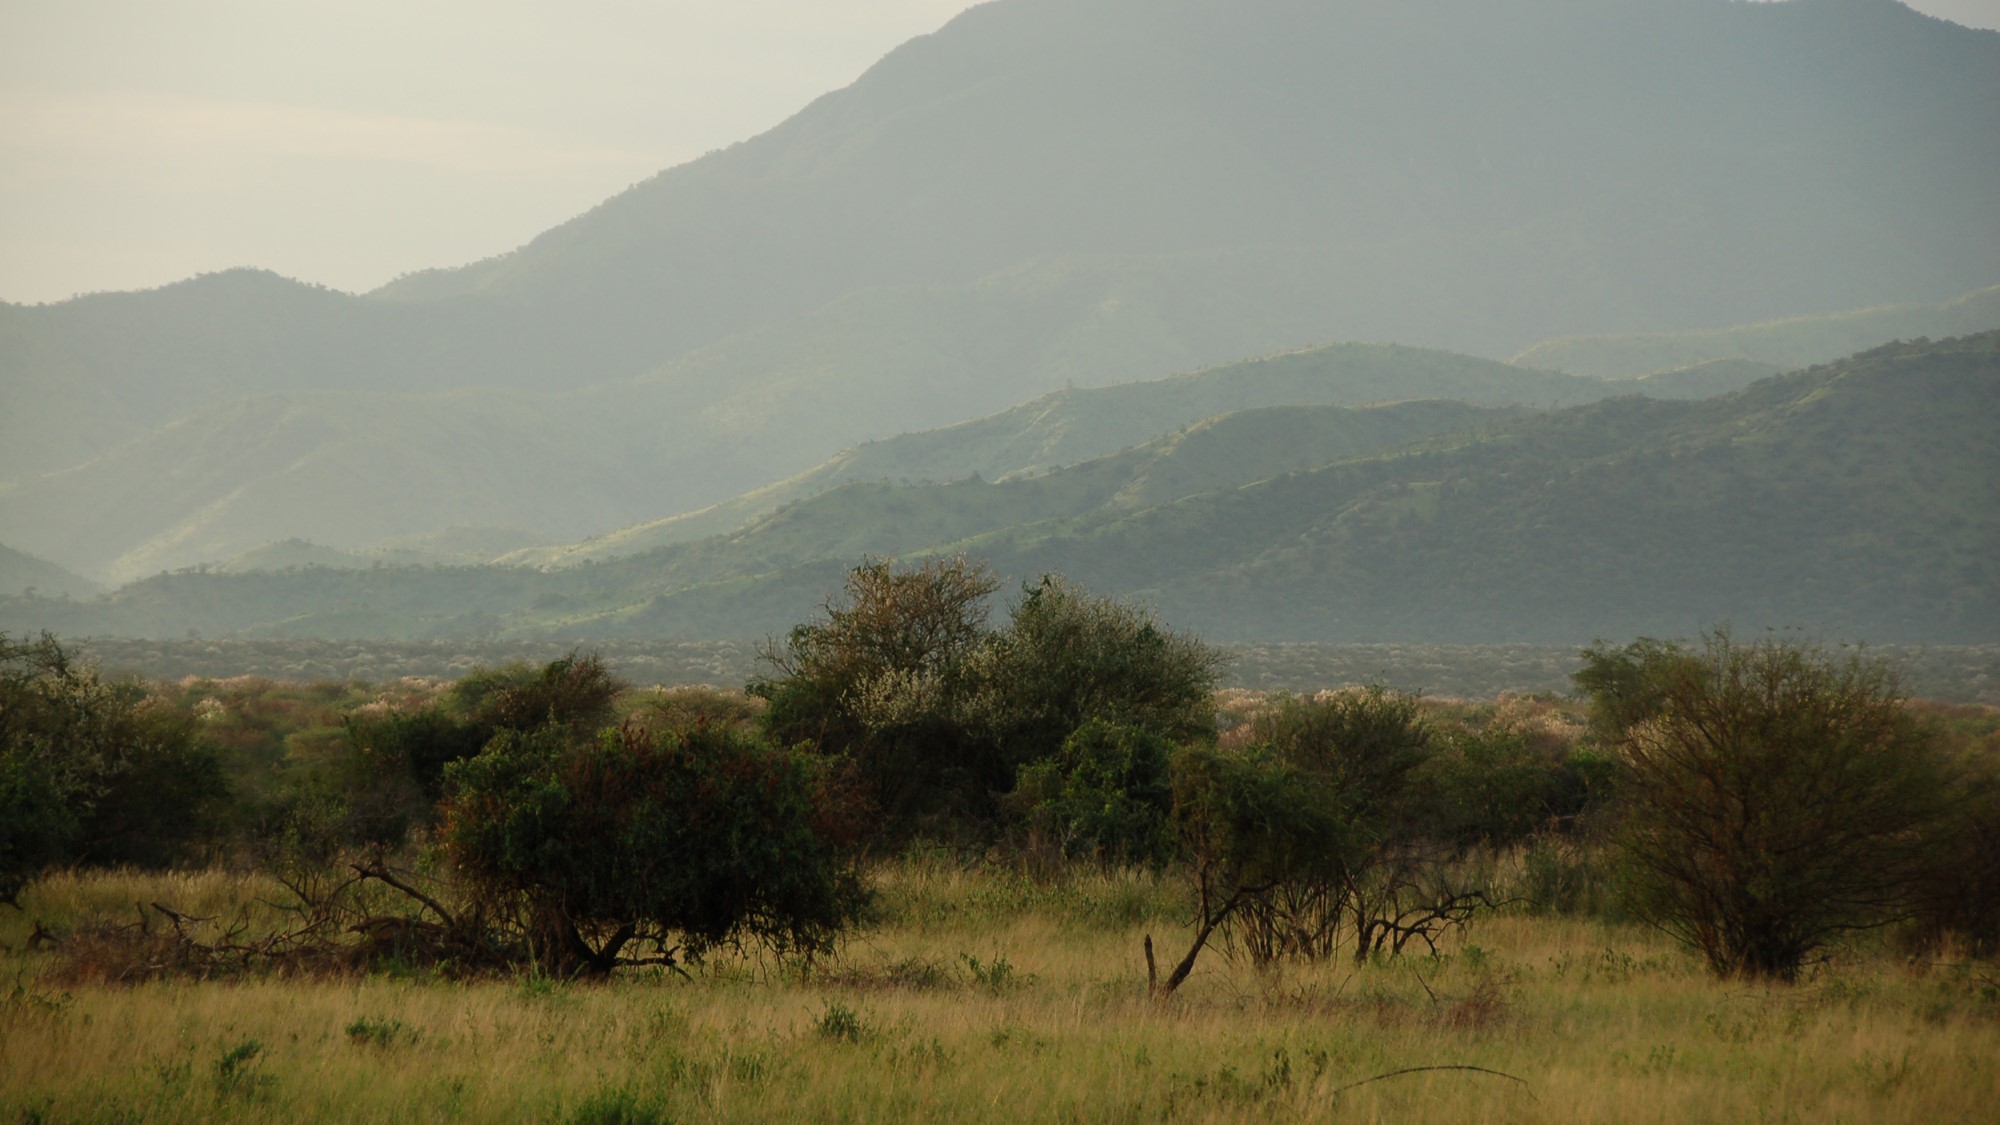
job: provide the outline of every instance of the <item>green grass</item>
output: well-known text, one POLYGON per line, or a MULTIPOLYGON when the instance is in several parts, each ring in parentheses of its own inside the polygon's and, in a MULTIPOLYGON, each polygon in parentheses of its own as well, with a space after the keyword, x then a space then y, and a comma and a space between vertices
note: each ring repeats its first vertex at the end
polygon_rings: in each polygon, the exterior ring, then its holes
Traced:
POLYGON ((257 879, 216 874, 57 876, 31 889, 0 929, 0 1119, 79 1121, 506 1120, 621 1122, 712 1120, 1243 1121, 1283 1119, 1533 1121, 1943 1121, 1979 1119, 2000 1094, 2000 992, 1992 966, 1899 962, 1855 953, 1791 988, 1719 982, 1653 933, 1587 922, 1507 916, 1479 922, 1436 959, 1258 969, 1213 953, 1170 1004, 1147 999, 1140 942, 1148 932, 1170 957, 1186 939, 1172 883, 1144 874, 1082 875, 1048 882, 921 857, 877 869, 879 919, 810 971, 749 956, 713 960, 688 979, 635 972, 600 986, 541 981, 454 984, 390 978, 157 983, 125 989, 48 984, 49 954, 24 952, 32 918, 59 926, 154 898, 207 914, 263 891, 257 879))

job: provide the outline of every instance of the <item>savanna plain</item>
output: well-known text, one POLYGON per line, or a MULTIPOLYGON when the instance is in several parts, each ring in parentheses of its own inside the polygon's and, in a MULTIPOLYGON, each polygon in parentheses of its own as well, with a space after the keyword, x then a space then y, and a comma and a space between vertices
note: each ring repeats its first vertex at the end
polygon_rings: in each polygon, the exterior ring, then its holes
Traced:
POLYGON ((1698 960, 1644 927, 1507 912, 1474 921, 1433 956, 1256 968, 1245 957, 1211 956, 1169 1002, 1148 999, 1141 943, 1186 937, 1185 909, 1172 881, 1137 871, 1076 872, 1049 879, 917 853, 873 868, 875 919, 832 956, 807 966, 717 955, 684 977, 660 970, 625 971, 605 983, 451 982, 393 970, 337 979, 166 980, 132 986, 53 982, 48 955, 28 951, 31 925, 124 914, 155 900, 196 915, 223 915, 283 891, 253 875, 95 873, 44 878, 0 919, 8 982, 0 1013, 0 1102, 20 1121, 542 1120, 587 1122, 705 1120, 985 1120, 1972 1121, 2000 1098, 2000 984, 1990 966, 1855 951, 1820 966, 1794 985, 1715 980, 1698 960))

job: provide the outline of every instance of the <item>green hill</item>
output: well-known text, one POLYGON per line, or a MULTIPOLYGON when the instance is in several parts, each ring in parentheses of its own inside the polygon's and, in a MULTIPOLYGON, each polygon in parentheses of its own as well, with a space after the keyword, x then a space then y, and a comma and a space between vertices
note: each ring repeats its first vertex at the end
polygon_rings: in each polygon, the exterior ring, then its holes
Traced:
POLYGON ((208 560, 228 560, 264 543, 296 538, 350 551, 457 523, 528 524, 571 536, 624 521, 628 512, 649 500, 642 463, 627 457, 638 445, 615 439, 617 422, 601 418, 595 404, 572 396, 462 392, 422 396, 391 396, 370 392, 297 392, 240 400, 175 423, 65 471, 0 484, 0 526, 40 554, 117 583, 208 560))
POLYGON ((1164 379, 1055 391, 1020 406, 959 424, 856 445, 804 473, 700 510, 621 529, 571 546, 530 550, 505 557, 511 563, 544 565, 610 558, 732 531, 784 505, 850 482, 1008 480, 1101 457, 1225 413, 1270 406, 1361 405, 1417 399, 1446 399, 1481 405, 1565 406, 1638 391, 1657 398, 1701 397, 1744 386, 1774 372, 1758 364, 1719 363, 1634 381, 1569 376, 1439 351, 1390 345, 1334 344, 1240 362, 1164 379))
POLYGON ((1098 590, 1152 599, 1169 619, 1219 639, 1567 643, 1595 635, 1686 634, 1724 620, 1744 629, 1797 626, 1833 637, 1912 643, 1990 643, 2000 626, 2000 444, 2000 332, 1950 341, 1893 345, 1708 400, 1610 399, 1549 412, 1481 410, 1461 404, 1418 402, 1364 409, 1277 407, 1228 414, 1120 453, 1031 477, 918 484, 851 482, 780 509, 737 532, 598 563, 548 571, 492 567, 162 575, 87 604, 16 598, 0 605, 0 627, 175 636, 187 630, 258 635, 735 637, 778 630, 808 615, 861 554, 973 551, 1014 579, 1058 569, 1098 590))

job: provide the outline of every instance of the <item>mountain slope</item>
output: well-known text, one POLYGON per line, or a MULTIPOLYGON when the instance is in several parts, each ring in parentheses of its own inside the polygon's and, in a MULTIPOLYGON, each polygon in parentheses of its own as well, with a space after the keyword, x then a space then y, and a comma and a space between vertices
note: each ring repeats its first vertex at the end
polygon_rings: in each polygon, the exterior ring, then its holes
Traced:
MULTIPOLYGON (((1071 387, 1000 412, 945 428, 919 431, 857 445, 796 476, 697 511, 632 526, 570 547, 524 552, 508 561, 542 565, 612 557, 734 530, 775 509, 845 483, 872 481, 954 481, 974 476, 996 481, 1106 456, 1217 415, 1268 406, 1356 406, 1413 399, 1448 399, 1480 405, 1566 405, 1633 391, 1638 385, 1536 371, 1447 352, 1387 345, 1335 344, 1234 363, 1174 377, 1100 387, 1071 387)), ((1672 397, 1682 390, 1676 375, 1650 383, 1646 393, 1672 397)), ((1717 379, 1751 381, 1751 371, 1699 377, 1697 391, 1706 392, 1717 379)))
POLYGON ((103 588, 97 584, 43 559, 0 545, 0 593, 20 594, 31 590, 48 597, 86 597, 101 593, 103 588))
MULTIPOLYGON (((44 524, 130 506, 117 490, 174 470, 123 451, 180 423, 209 428, 252 396, 370 395, 376 425, 403 411, 424 414, 433 457, 402 450, 401 478, 421 483, 494 460, 479 432, 387 394, 474 388, 551 396, 590 387, 591 409, 550 406, 552 432, 588 425, 594 440, 580 456, 561 435, 524 432, 501 404, 494 434, 516 444, 500 470, 552 481, 596 480, 577 505, 611 526, 712 504, 805 470, 853 443, 973 418, 1073 382, 1086 387, 1334 339, 1399 340, 1501 356, 1557 334, 1673 331, 1833 309, 1940 300, 1992 282, 2000 256, 1999 161, 1990 108, 2000 104, 2000 37, 1923 17, 1889 0, 1417 0, 1399 5, 1359 0, 996 0, 905 46, 769 133, 655 177, 509 254, 354 298, 247 271, 42 307, 0 306, 0 478, 19 487, 0 507, 0 534, 73 567, 135 573, 294 536, 327 543, 379 527, 393 534, 472 519, 568 537, 573 527, 532 504, 416 518, 385 475, 344 496, 308 473, 292 493, 258 481, 270 460, 211 461, 206 495, 183 490, 170 506, 198 527, 159 522, 121 545, 104 528, 44 524), (646 456, 587 474, 610 449, 646 456), (327 527, 300 522, 314 510, 338 515, 327 527)), ((209 452, 260 448, 256 433, 214 430, 209 452)), ((326 427, 358 433, 359 408, 338 407, 326 427)), ((363 439, 326 462, 372 458, 363 439)))
POLYGON ((2000 165, 1984 110, 2000 93, 2000 37, 1928 19, 1888 0, 1803 0, 1762 6, 1702 0, 1608 4, 1593 0, 1438 0, 1396 5, 1265 0, 1007 0, 974 8, 764 136, 663 174, 499 259, 402 281, 382 293, 405 301, 473 294, 576 318, 602 336, 629 339, 634 360, 686 351, 711 334, 796 315, 868 286, 965 284, 1026 262, 1080 255, 1204 255, 1256 247, 1307 246, 1326 251, 1319 267, 1291 280, 1331 302, 1318 338, 1393 338, 1479 351, 1522 346, 1557 324, 1680 327, 1956 293, 1990 282, 2000 232, 1978 189, 2000 165), (1412 309, 1432 310, 1421 338, 1396 332, 1412 309))
POLYGON ((1520 423, 1508 434, 1450 449, 1340 466, 1081 526, 1006 534, 977 544, 1005 567, 1050 567, 1155 598, 1180 620, 1234 636, 1519 639, 1690 632, 1715 622, 1802 627, 1841 637, 1947 640, 2000 634, 2000 448, 1990 438, 2000 418, 2000 333, 1937 345, 1886 347, 1835 366, 1766 381, 1738 394, 1695 404, 1615 400, 1520 423))
POLYGON ((547 571, 495 568, 163 575, 88 604, 17 598, 0 603, 0 625, 101 633, 202 631, 352 636, 389 628, 393 635, 742 636, 777 630, 808 615, 862 553, 973 552, 1013 579, 1057 569, 1098 590, 1154 600, 1167 618, 1219 639, 1570 643, 1594 635, 1684 635, 1726 620, 1740 628, 1801 627, 1833 638, 1918 643, 1990 642, 2000 626, 2000 332, 1950 341, 1893 345, 1705 401, 1617 398, 1546 413, 1495 414, 1437 402, 1374 408, 1267 408, 1225 416, 1122 453, 1016 481, 925 484, 850 483, 787 507, 738 532, 592 565, 547 571), (1460 412, 1393 451, 1363 444, 1413 436, 1384 422, 1419 424, 1425 412, 1460 412))
POLYGON ((2000 285, 1970 293, 1940 305, 1903 305, 1865 309, 1833 315, 1801 317, 1712 331, 1573 337, 1545 341, 1516 355, 1513 362, 1526 366, 1614 378, 1626 378, 1709 363, 1750 362, 1789 370, 1831 361, 1890 340, 1957 337, 2000 326, 2000 285))

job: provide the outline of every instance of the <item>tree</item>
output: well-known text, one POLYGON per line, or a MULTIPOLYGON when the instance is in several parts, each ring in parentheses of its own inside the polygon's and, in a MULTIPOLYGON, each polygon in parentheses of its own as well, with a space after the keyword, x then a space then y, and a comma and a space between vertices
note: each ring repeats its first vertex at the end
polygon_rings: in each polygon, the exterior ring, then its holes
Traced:
POLYGON ((1327 781, 1283 760, 1265 746, 1235 750, 1199 744, 1181 749, 1172 766, 1173 821, 1188 859, 1187 876, 1192 894, 1196 929, 1188 950, 1162 983, 1155 980, 1151 937, 1145 939, 1150 981, 1157 996, 1168 997, 1186 980, 1210 939, 1245 907, 1280 886, 1323 878, 1349 846, 1348 823, 1340 797, 1327 781))
MULTIPOLYGON (((876 560, 851 571, 843 598, 826 605, 823 618, 794 628, 783 645, 770 645, 765 657, 778 674, 752 683, 750 691, 769 700, 764 723, 776 739, 850 757, 882 805, 884 833, 893 837, 923 831, 949 836, 990 831, 1002 796, 1015 789, 1023 766, 1058 757, 1069 738, 1096 721, 1169 743, 1214 738, 1212 695, 1221 658, 1197 640, 1166 630, 1141 608, 1086 593, 1053 574, 1024 589, 1003 629, 988 628, 986 601, 998 584, 984 566, 956 556, 904 569, 876 560)), ((1070 767, 1055 761, 1034 779, 1040 787, 1070 767)), ((1040 795, 1013 803, 1023 811, 1040 801, 1040 795)))
POLYGON ((627 685, 611 674, 597 654, 575 651, 539 667, 517 662, 497 668, 477 668, 463 678, 437 703, 412 711, 395 711, 345 719, 346 744, 301 777, 301 800, 292 811, 295 833, 317 818, 309 849, 326 855, 353 845, 396 846, 415 828, 429 825, 444 790, 445 771, 450 764, 473 757, 502 732, 525 734, 549 728, 571 738, 589 738, 615 721, 614 703, 627 685))
POLYGON ((1464 922, 1476 911, 1493 905, 1483 889, 1453 877, 1460 793, 1439 781, 1439 746, 1414 697, 1377 686, 1305 699, 1287 698, 1255 721, 1250 736, 1330 794, 1347 826, 1342 850, 1247 901, 1232 924, 1253 957, 1262 962, 1282 957, 1327 958, 1351 935, 1355 960, 1364 961, 1379 949, 1399 954, 1414 940, 1433 947, 1441 932, 1464 922))
POLYGON ((821 619, 794 627, 784 642, 768 644, 764 656, 776 674, 753 681, 748 691, 767 700, 765 727, 782 744, 809 743, 825 754, 848 756, 882 808, 886 832, 899 834, 938 824, 941 818, 980 812, 990 793, 1007 789, 1012 781, 987 742, 970 729, 965 719, 972 659, 986 639, 986 601, 998 583, 984 566, 960 556, 901 569, 886 560, 870 560, 850 571, 842 597, 826 603, 821 619))
POLYGON ((217 754, 191 721, 155 704, 138 685, 105 682, 91 664, 76 659, 46 632, 36 639, 15 641, 0 633, 0 900, 9 900, 43 867, 60 862, 115 863, 165 867, 190 857, 217 833, 230 791, 217 754))
POLYGON ((681 956, 697 958, 717 943, 754 940, 782 954, 822 952, 856 915, 864 895, 850 856, 862 822, 834 764, 797 751, 781 750, 718 726, 655 734, 630 722, 591 739, 574 739, 551 725, 529 733, 504 731, 476 757, 450 765, 440 836, 450 866, 496 910, 513 903, 522 911, 538 966, 550 975, 601 974, 633 960, 630 950, 651 945, 655 954, 637 963, 674 964, 681 956))
POLYGON ((1170 761, 1175 748, 1165 737, 1142 728, 1091 719, 1071 734, 1056 755, 1021 768, 1014 798, 1033 831, 1056 845, 1064 857, 1087 856, 1109 864, 1164 864, 1173 853, 1170 761))
POLYGON ((1619 850, 1632 871, 1640 916, 1698 950, 1717 974, 1792 980, 1808 959, 1844 932, 1890 924, 1908 913, 1932 834, 1948 809, 1945 771, 1932 738, 1906 706, 1898 682, 1883 663, 1854 656, 1838 661, 1815 647, 1774 639, 1743 645, 1719 631, 1696 649, 1656 645, 1640 653, 1591 650, 1587 671, 1615 673, 1578 682, 1595 693, 1604 682, 1621 684, 1621 701, 1645 700, 1644 707, 1619 709, 1617 743, 1625 763, 1619 850))
POLYGON ((1006 627, 989 638, 979 655, 977 676, 980 719, 998 745, 1002 760, 1015 767, 1054 755, 1074 733, 1093 721, 1120 725, 1176 742, 1211 739, 1215 728, 1213 696, 1224 657, 1195 638, 1163 628, 1147 609, 1089 593, 1056 575, 1045 575, 1035 585, 1025 586, 1006 627))

